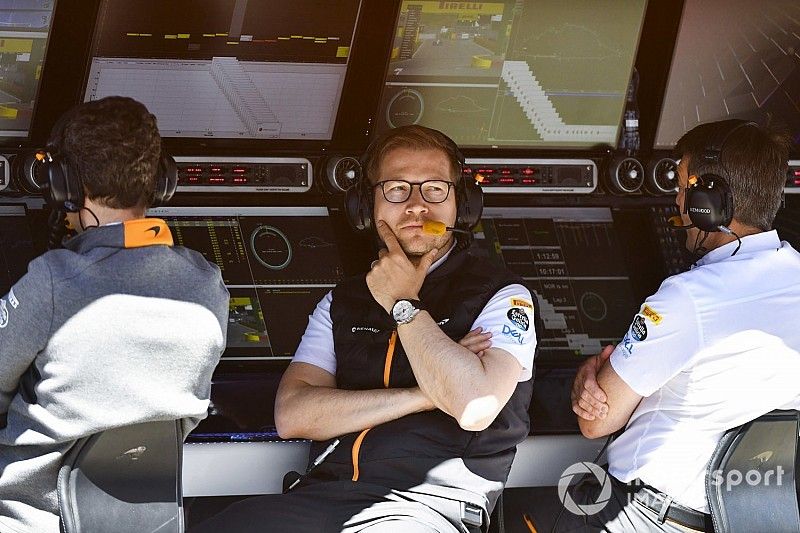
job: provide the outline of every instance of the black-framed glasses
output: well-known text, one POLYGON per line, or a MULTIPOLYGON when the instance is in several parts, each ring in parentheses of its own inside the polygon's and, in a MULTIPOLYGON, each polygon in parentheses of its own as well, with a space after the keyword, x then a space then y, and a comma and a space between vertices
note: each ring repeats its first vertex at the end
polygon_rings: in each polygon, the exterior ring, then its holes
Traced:
POLYGON ((391 203, 403 203, 410 198, 414 186, 419 186, 421 195, 424 201, 431 203, 441 203, 448 199, 450 188, 454 185, 452 182, 444 180, 427 180, 420 183, 412 183, 405 180, 386 180, 375 183, 374 187, 380 187, 385 199, 391 203))

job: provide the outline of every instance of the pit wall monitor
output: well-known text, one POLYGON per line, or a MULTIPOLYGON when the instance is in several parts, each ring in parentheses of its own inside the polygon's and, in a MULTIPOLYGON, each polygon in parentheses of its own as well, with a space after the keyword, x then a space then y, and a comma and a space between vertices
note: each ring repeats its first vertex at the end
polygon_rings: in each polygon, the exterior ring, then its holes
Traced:
POLYGON ((408 124, 419 124, 444 131, 462 147, 494 147, 591 148, 615 146, 646 7, 645 0, 593 0, 510 0, 494 2, 453 2, 433 0, 404 0, 399 11, 377 122, 380 131, 408 124))
POLYGON ((17 139, 27 139, 39 89, 56 0, 0 0, 0 138, 17 139))
POLYGON ((331 140, 360 7, 360 0, 340 0, 334 8, 324 0, 186 0, 165 2, 158 0, 103 0, 92 49, 92 58, 84 95, 86 102, 112 95, 130 96, 142 102, 157 116, 161 136, 189 138, 331 140))
POLYGON ((481 222, 475 231, 475 246, 489 257, 520 276, 539 302, 543 329, 541 337, 538 341, 539 362, 569 366, 584 357, 596 354, 607 344, 616 344, 624 334, 638 309, 639 302, 632 286, 632 277, 624 259, 623 246, 617 234, 611 209, 604 207, 485 208, 481 222))
POLYGON ((654 145, 659 149, 671 149, 685 132, 702 123, 733 118, 751 120, 763 125, 769 121, 780 122, 792 131, 796 143, 800 143, 800 13, 800 4, 795 0, 771 0, 767 2, 753 2, 746 0, 686 0, 677 37, 654 145))
POLYGON ((343 278, 343 269, 327 209, 323 207, 163 207, 149 210, 147 215, 164 219, 171 229, 175 243, 197 251, 220 268, 224 282, 230 293, 229 321, 227 335, 227 348, 223 356, 227 359, 267 360, 289 358, 293 355, 317 302, 343 278))

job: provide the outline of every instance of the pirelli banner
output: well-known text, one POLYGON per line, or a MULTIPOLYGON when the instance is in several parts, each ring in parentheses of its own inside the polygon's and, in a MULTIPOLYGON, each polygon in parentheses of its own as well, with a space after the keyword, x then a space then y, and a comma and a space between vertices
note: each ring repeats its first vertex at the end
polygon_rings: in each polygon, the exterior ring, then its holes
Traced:
POLYGON ((506 5, 502 2, 472 2, 444 1, 438 0, 434 1, 406 0, 402 3, 401 12, 407 11, 409 7, 421 7, 421 13, 450 14, 478 16, 476 15, 502 15, 506 5))

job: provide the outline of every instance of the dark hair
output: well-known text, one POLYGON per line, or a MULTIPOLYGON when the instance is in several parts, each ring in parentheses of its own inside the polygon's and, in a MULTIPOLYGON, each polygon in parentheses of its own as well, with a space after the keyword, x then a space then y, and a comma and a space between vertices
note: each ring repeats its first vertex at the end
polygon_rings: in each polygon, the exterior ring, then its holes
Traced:
POLYGON ((146 207, 152 204, 155 190, 157 170, 161 153, 161 139, 158 132, 155 116, 149 113, 146 107, 136 100, 127 97, 111 96, 99 100, 83 103, 70 110, 66 121, 54 130, 48 144, 67 160, 80 177, 88 197, 112 208, 146 207))
POLYGON ((460 152, 454 141, 444 134, 437 130, 417 125, 407 125, 390 130, 374 141, 368 148, 362 160, 367 182, 374 183, 378 177, 377 173, 386 154, 397 148, 406 148, 416 150, 423 150, 432 149, 442 151, 447 157, 450 163, 452 182, 457 183, 460 178, 462 162, 460 152))
POLYGON ((769 230, 780 206, 785 185, 789 152, 792 142, 788 131, 781 126, 771 125, 762 127, 752 124, 734 129, 736 124, 729 121, 700 124, 683 135, 676 145, 676 156, 681 158, 688 157, 688 172, 690 176, 711 173, 722 176, 729 184, 733 198, 734 218, 740 223, 765 230, 769 230), (721 142, 720 135, 724 138, 723 128, 731 132, 725 140, 718 158, 714 162, 704 158, 704 153, 710 149, 712 143, 721 142))

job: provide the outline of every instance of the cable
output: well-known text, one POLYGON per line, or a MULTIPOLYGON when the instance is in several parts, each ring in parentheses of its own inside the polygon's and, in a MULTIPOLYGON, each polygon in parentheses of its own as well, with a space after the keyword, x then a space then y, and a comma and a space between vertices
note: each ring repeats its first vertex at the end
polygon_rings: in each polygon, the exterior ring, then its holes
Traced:
POLYGON ((734 257, 741 248, 742 242, 740 236, 729 228, 725 226, 719 226, 720 231, 729 235, 733 235, 737 240, 737 246, 733 253, 732 253, 730 257, 734 257))
POLYGON ((63 239, 66 233, 65 218, 66 212, 62 210, 52 210, 48 218, 49 234, 48 233, 47 249, 50 250, 56 249, 61 247, 63 239))
POLYGON ((85 231, 87 228, 98 227, 100 226, 99 219, 93 211, 87 207, 83 206, 79 211, 79 222, 82 230, 85 231), (91 214, 95 220, 95 224, 91 226, 85 226, 82 219, 80 215, 80 211, 82 211, 84 210, 91 214))
MULTIPOLYGON (((600 458, 606 450, 610 443, 614 437, 623 431, 619 431, 609 435, 606 440, 603 446, 597 455, 593 460, 592 463, 597 464, 600 458)), ((562 506, 558 514, 551 530, 551 533, 555 533, 558 524, 560 520, 566 507, 562 503, 562 506)), ((589 473, 585 473, 581 478, 575 485, 576 487, 583 483, 589 473)))

